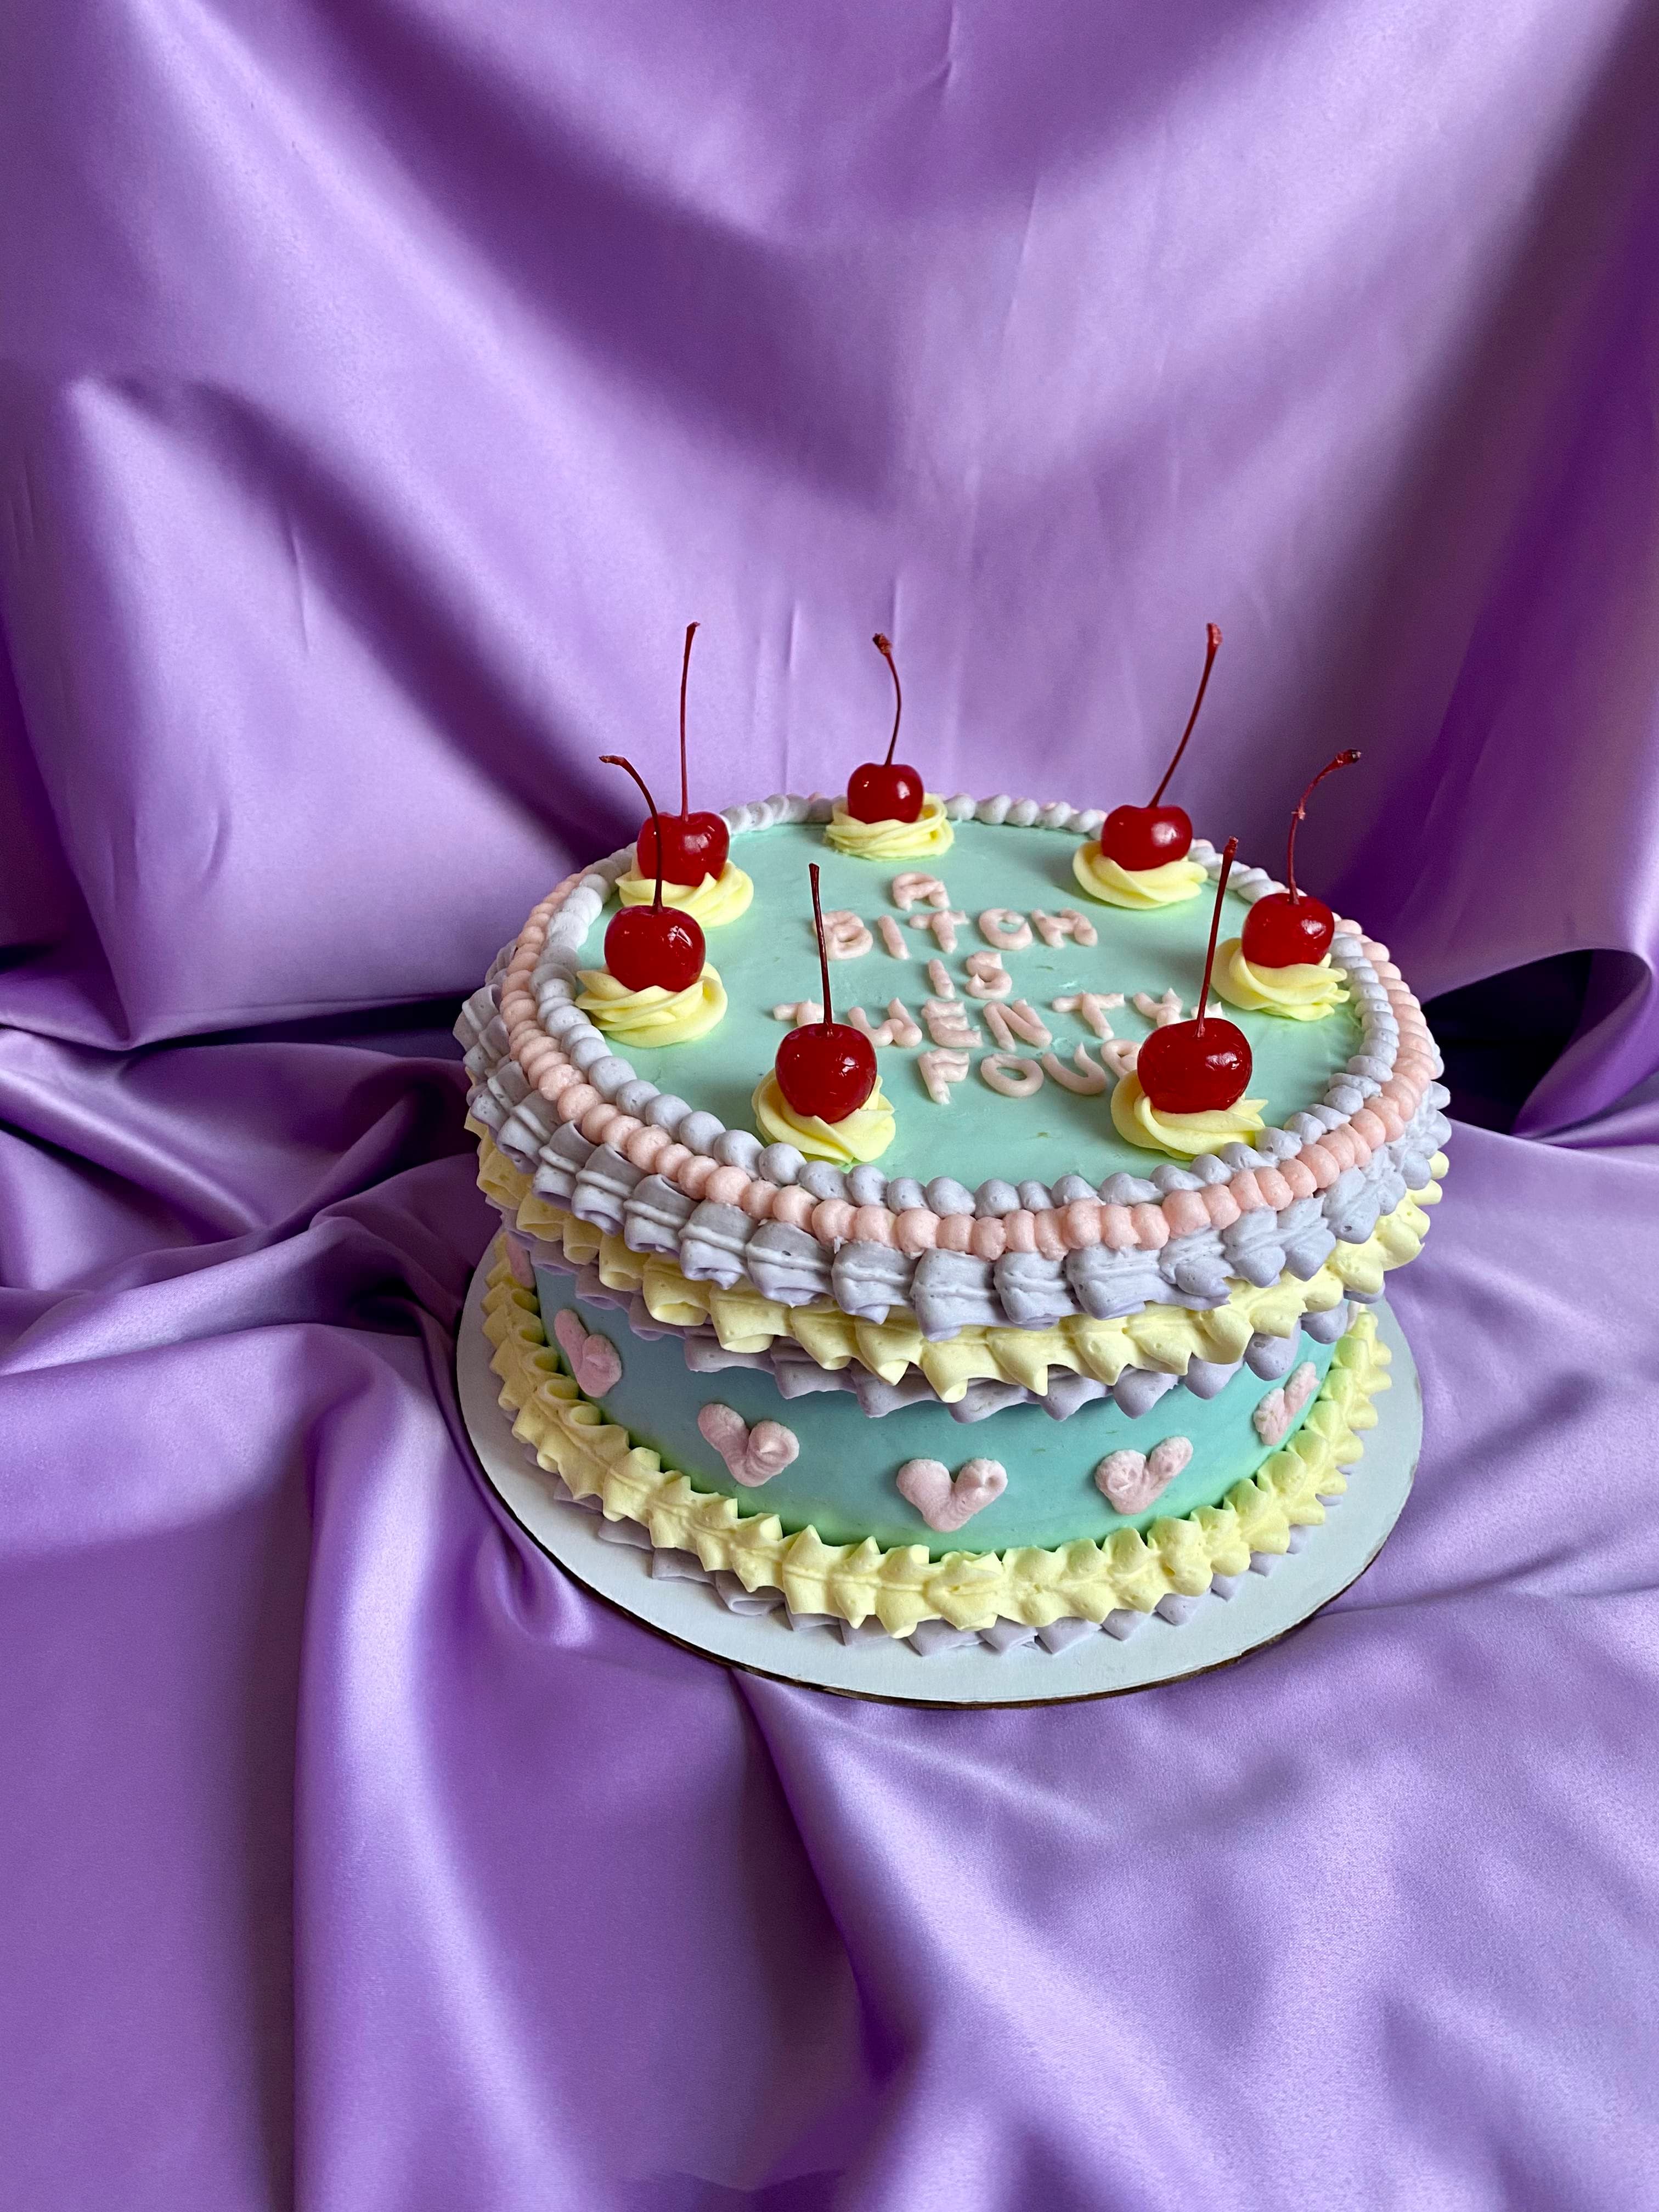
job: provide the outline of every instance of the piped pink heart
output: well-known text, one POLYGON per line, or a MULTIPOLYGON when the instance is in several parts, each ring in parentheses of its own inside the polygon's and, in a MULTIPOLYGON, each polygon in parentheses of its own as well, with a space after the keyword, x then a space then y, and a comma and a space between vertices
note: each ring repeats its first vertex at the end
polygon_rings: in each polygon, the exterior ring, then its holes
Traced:
POLYGON ((600 1334, 589 1333, 572 1310, 562 1307, 554 1318, 554 1335, 580 1389, 589 1397, 599 1398, 607 1394, 622 1379, 622 1360, 611 1340, 600 1334))
POLYGON ((1127 1516, 1146 1510, 1193 1459, 1192 1442, 1183 1435, 1165 1438, 1148 1454, 1121 1448, 1102 1459, 1095 1471, 1095 1484, 1116 1510, 1127 1516))
POLYGON ((732 1478, 746 1486, 757 1486, 770 1480, 799 1456, 799 1443, 794 1432, 786 1425, 769 1419, 756 1424, 752 1431, 741 1415, 729 1405, 715 1401, 704 1407, 698 1414, 698 1429, 721 1457, 732 1478))
POLYGON ((1297 1419, 1316 1391, 1318 1380, 1316 1370, 1312 1362, 1304 1362, 1282 1386, 1268 1393, 1259 1401, 1252 1419, 1261 1441, 1271 1448, 1281 1444, 1297 1419))
POLYGON ((953 1480, 945 1465, 933 1459, 914 1459, 905 1463, 898 1472, 896 1486, 931 1528, 942 1533, 955 1532, 1006 1490, 1007 1479, 1005 1467, 992 1459, 975 1458, 964 1464, 953 1480))

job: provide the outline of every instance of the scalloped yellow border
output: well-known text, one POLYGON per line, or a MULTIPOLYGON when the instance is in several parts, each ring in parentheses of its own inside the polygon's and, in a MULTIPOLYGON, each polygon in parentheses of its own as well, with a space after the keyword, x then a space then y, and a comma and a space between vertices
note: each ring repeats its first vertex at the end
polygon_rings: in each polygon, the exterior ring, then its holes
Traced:
MULTIPOLYGON (((855 1359, 889 1383, 897 1383, 912 1366, 921 1370, 945 1403, 955 1403, 977 1378, 1012 1382, 1043 1394, 1050 1368, 1092 1376, 1110 1387, 1129 1365, 1183 1376, 1193 1358, 1231 1365, 1242 1358, 1255 1333, 1282 1337, 1296 1334, 1304 1313, 1329 1310, 1354 1291, 1376 1296, 1387 1272, 1417 1257, 1431 1225, 1425 1211, 1442 1197, 1436 1181, 1404 1200, 1362 1244, 1338 1244, 1322 1267, 1304 1282, 1287 1272, 1266 1288, 1236 1282, 1226 1304, 1204 1310, 1155 1306, 1108 1322, 1075 1315, 1047 1329, 967 1326, 948 1340, 930 1342, 908 1313, 879 1324, 859 1320, 827 1302, 788 1309, 747 1285, 729 1290, 687 1278, 667 1256, 635 1254, 622 1241, 534 1194, 528 1179, 501 1154, 482 1124, 468 1122, 480 1140, 479 1187, 527 1235, 561 1249, 574 1268, 594 1262, 607 1289, 641 1295, 653 1320, 665 1327, 687 1329, 711 1322, 724 1350, 764 1353, 779 1336, 791 1336, 818 1366, 836 1372, 855 1359)), ((1444 1158, 1435 1155, 1433 1171, 1444 1172, 1444 1158)))
POLYGON ((1252 1553, 1284 1553, 1291 1527, 1323 1522, 1322 1500, 1346 1488, 1342 1470, 1362 1455, 1358 1432, 1376 1425, 1372 1397, 1389 1386, 1389 1351, 1377 1339, 1374 1317, 1363 1311, 1337 1346, 1323 1386, 1295 1435, 1218 1504, 1153 1523, 1145 1534, 1126 1528, 1099 1543, 1084 1538, 1062 1547, 930 1557, 926 1547, 826 1546, 811 1527, 791 1536, 775 1514, 741 1514, 730 1497, 697 1490, 582 1396, 547 1343, 536 1297, 514 1279, 497 1239, 483 1309, 503 1407, 514 1416, 514 1434, 579 1498, 598 1497, 605 1516, 642 1523, 656 1547, 693 1550, 708 1571, 732 1571, 750 1590, 763 1584, 781 1589, 793 1612, 832 1613, 856 1626, 873 1614, 896 1637, 934 1617, 961 1628, 985 1629, 1000 1617, 1041 1627, 1066 1616, 1099 1621, 1117 1607, 1148 1612, 1169 1592, 1200 1595, 1216 1575, 1245 1572, 1252 1553))

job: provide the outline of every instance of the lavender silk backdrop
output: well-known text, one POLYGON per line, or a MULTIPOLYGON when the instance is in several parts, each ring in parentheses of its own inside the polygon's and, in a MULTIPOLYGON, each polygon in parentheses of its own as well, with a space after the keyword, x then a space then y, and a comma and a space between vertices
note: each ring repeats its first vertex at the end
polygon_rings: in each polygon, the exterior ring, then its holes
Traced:
POLYGON ((69 0, 0 12, 0 574, 9 678, 0 689, 0 1332, 1 2160, 9 2208, 728 2210, 1598 2206, 1650 2201, 1656 2164, 1653 1240, 1659 1158, 1656 495, 1659 15, 1638 0, 1007 5, 412 0, 69 0), (938 787, 1110 801, 1155 781, 1215 618, 1227 640, 1181 795, 1205 828, 1272 860, 1292 791, 1340 744, 1367 749, 1307 830, 1305 872, 1389 939, 1425 995, 1576 952, 1583 1019, 1509 1133, 1466 1128, 1431 1249, 1396 1298, 1424 1367, 1430 1442, 1412 1510, 1364 1583, 1298 1638, 1223 1676, 1097 1706, 952 1717, 849 1705, 726 1674, 596 1607, 501 1522, 468 1460, 450 1380, 453 1323, 484 1234, 447 1012, 553 879, 632 827, 606 746, 669 775, 678 631, 694 614, 696 798, 835 786, 884 726, 878 626, 899 643, 914 757, 938 787))

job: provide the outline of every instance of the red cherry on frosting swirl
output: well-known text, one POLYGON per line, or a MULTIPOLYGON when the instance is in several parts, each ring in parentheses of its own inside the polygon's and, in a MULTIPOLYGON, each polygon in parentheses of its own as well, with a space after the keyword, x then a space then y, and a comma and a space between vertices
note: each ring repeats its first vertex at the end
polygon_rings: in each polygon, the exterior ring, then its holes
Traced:
POLYGON ((1254 1065, 1250 1048, 1243 1032, 1232 1022, 1212 1016, 1203 1023, 1194 1020, 1169 1024, 1154 1031, 1141 1047, 1135 1068, 1146 1096, 1158 1111, 1176 1115, 1223 1109, 1235 1103, 1247 1090, 1254 1065))
POLYGON ((1157 1029, 1140 1047, 1134 1068, 1145 1095, 1156 1111, 1178 1115, 1225 1109, 1244 1095, 1253 1072, 1253 1057, 1248 1038, 1231 1021, 1206 1015, 1223 899, 1238 842, 1232 837, 1224 847, 1196 1018, 1157 1029))
POLYGON ((848 1025, 828 1020, 793 1029, 785 1037, 776 1056, 776 1074, 780 1090, 793 1111, 804 1116, 815 1115, 831 1124, 843 1120, 864 1105, 876 1087, 876 1056, 869 1039, 848 1025))
POLYGON ((1141 871, 1184 859, 1191 846, 1193 832, 1190 818, 1182 807, 1161 805, 1164 793, 1184 751, 1200 713, 1222 635, 1218 625, 1206 625, 1206 659, 1187 726, 1150 805, 1142 807, 1126 804, 1112 810, 1103 826, 1100 841, 1103 854, 1127 870, 1141 871))
POLYGON ((667 908, 635 906, 620 908, 607 927, 605 942, 605 965, 629 991, 641 991, 654 985, 673 994, 694 985, 703 970, 706 947, 703 933, 695 919, 667 908))
POLYGON ((902 763, 893 765, 866 763, 855 769, 849 781, 846 810, 854 818, 869 823, 889 821, 914 822, 919 819, 926 795, 921 779, 915 769, 902 763))
POLYGON ((846 804, 848 815, 867 824, 891 820, 912 823, 921 817, 926 793, 921 774, 913 767, 893 760, 902 713, 902 691, 890 641, 879 632, 872 640, 888 664, 895 691, 895 715, 885 759, 882 763, 866 763, 856 769, 849 779, 846 804))
POLYGON ((1328 950, 1334 934, 1334 916, 1328 905, 1304 892, 1293 901, 1287 893, 1273 893, 1250 910, 1242 934, 1243 957, 1254 967, 1268 969, 1320 963, 1328 950))
MULTIPOLYGON (((656 986, 673 994, 690 987, 703 972, 706 939, 695 918, 662 904, 663 872, 659 865, 655 870, 655 896, 652 906, 622 907, 608 923, 605 940, 605 964, 611 973, 629 991, 641 991, 656 986)), ((603 763, 623 768, 643 793, 653 822, 659 819, 653 799, 637 770, 623 756, 601 756, 603 763)), ((659 836, 656 850, 660 854, 662 840, 659 836)))
POLYGON ((689 811, 686 725, 687 690, 692 641, 700 625, 693 621, 685 631, 679 710, 679 738, 682 803, 678 815, 655 813, 641 825, 635 843, 635 866, 641 875, 662 875, 666 881, 684 887, 695 887, 710 877, 719 878, 729 854, 729 830, 721 817, 709 811, 689 811))
POLYGON ((1287 844, 1286 891, 1263 897, 1249 910, 1241 938, 1243 958, 1256 968, 1273 969, 1320 963, 1329 949, 1334 933, 1334 916, 1328 905, 1297 888, 1294 873, 1295 836, 1312 792, 1328 775, 1359 761, 1360 751, 1349 749, 1333 758, 1307 786, 1292 812, 1287 844))
POLYGON ((780 1091, 793 1110, 802 1116, 814 1115, 830 1123, 842 1121, 864 1105, 877 1086, 877 1065, 873 1045, 864 1033, 834 1018, 821 909, 818 866, 810 866, 815 927, 817 938, 824 1003, 824 1019, 793 1029, 784 1038, 775 1056, 775 1074, 780 1091))
POLYGON ((1109 814, 1103 827, 1100 842, 1103 852, 1123 868, 1139 871, 1183 859, 1190 849, 1194 829, 1188 814, 1178 806, 1121 805, 1109 814))
MULTIPOLYGON (((660 817, 664 848, 662 872, 669 883, 691 888, 723 872, 729 853, 729 831, 726 823, 716 813, 706 811, 660 817)), ((641 875, 657 873, 657 840, 653 825, 648 821, 641 825, 636 842, 636 865, 641 875)))

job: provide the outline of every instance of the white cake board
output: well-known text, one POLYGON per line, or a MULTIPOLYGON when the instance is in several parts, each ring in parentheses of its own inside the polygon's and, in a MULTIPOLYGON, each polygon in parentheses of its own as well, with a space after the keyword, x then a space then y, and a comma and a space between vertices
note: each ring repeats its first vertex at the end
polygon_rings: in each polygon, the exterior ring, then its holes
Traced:
POLYGON ((934 1706, 1045 1705, 1111 1695, 1206 1672, 1279 1639, 1349 1587, 1373 1560, 1405 1505, 1420 1449, 1423 1411, 1417 1370, 1404 1334, 1385 1303, 1371 1308, 1392 1356, 1392 1387, 1374 1399, 1379 1423, 1364 1436, 1364 1458, 1349 1472, 1351 1486, 1299 1552, 1279 1558, 1270 1574, 1246 1573, 1231 1599, 1211 1595, 1179 1626, 1154 1614, 1127 1641, 1097 1632, 1054 1654, 1033 1643, 999 1654, 981 1645, 921 1656, 905 1641, 882 1635, 846 1644, 833 1628, 791 1628, 785 1610, 750 1617, 728 1611, 710 1583, 652 1577, 648 1553, 599 1537, 600 1516, 560 1498, 527 1448, 514 1439, 489 1363, 493 1350, 481 1323, 489 1254, 474 1274, 459 1331, 456 1370, 463 1418, 487 1480, 507 1510, 538 1545, 591 1592, 687 1649, 746 1671, 847 1696, 934 1706))

